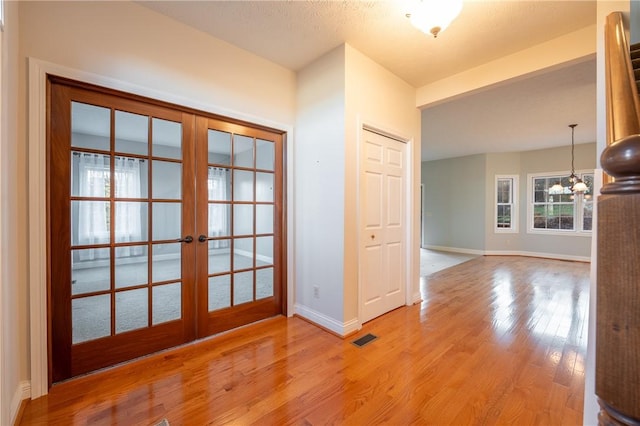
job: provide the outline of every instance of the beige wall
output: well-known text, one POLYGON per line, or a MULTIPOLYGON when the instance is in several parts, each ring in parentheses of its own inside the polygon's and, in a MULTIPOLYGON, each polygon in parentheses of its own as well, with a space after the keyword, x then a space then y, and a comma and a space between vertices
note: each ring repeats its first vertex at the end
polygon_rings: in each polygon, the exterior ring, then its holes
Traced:
POLYGON ((236 111, 282 123, 293 123, 295 115, 295 76, 293 72, 225 42, 211 37, 203 33, 132 2, 70 2, 30 1, 20 3, 21 33, 21 52, 24 57, 33 57, 65 66, 106 76, 162 92, 171 92, 187 101, 219 106, 232 112, 236 111))
POLYGON ((6 1, 4 6, 5 20, 4 31, 0 34, 1 68, 0 73, 1 77, 0 90, 2 102, 0 106, 0 335, 0 424, 9 425, 15 418, 20 401, 24 398, 22 382, 28 378, 28 363, 25 355, 28 348, 27 319, 27 299, 26 282, 28 273, 25 259, 26 247, 25 212, 26 206, 24 188, 17 185, 20 181, 24 182, 26 177, 25 168, 19 166, 19 160, 24 161, 25 149, 18 141, 18 41, 19 28, 18 13, 18 3, 6 1))
POLYGON ((448 99, 452 99, 479 90, 483 90, 492 86, 506 84, 511 80, 533 75, 542 71, 580 61, 592 56, 596 51, 596 26, 593 25, 515 53, 445 78, 417 89, 416 104, 421 108, 429 105, 433 105, 448 99))

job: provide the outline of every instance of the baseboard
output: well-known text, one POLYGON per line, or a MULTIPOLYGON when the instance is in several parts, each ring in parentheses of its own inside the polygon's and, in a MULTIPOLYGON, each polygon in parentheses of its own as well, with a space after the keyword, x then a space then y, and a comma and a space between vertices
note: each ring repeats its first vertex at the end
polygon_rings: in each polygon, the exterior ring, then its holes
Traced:
MULTIPOLYGON (((273 262, 273 257, 268 256, 264 255, 256 254, 255 256, 256 260, 257 260, 270 264, 274 263, 273 262)), ((237 254, 250 258, 254 258, 254 253, 250 251, 238 249, 234 249, 234 253, 237 254)))
POLYGON ((422 296, 420 292, 418 291, 413 294, 411 305, 416 304, 422 302, 422 296))
POLYGON ((480 250, 464 248, 460 248, 444 246, 427 245, 422 248, 428 249, 449 252, 466 254, 479 255, 484 255, 486 251, 480 250))
POLYGON ((447 252, 469 254, 483 256, 516 256, 533 257, 560 260, 585 262, 589 263, 592 259, 590 257, 582 256, 568 255, 552 253, 547 253, 523 251, 505 250, 480 250, 461 248, 442 246, 428 245, 422 248, 447 252))
POLYGON ((345 337, 359 330, 362 327, 357 319, 353 319, 346 322, 340 322, 334 319, 303 305, 295 304, 295 314, 308 321, 340 337, 345 337))
POLYGON ((18 385, 15 391, 11 402, 10 411, 10 425, 18 425, 22 412, 27 401, 31 396, 31 387, 30 382, 26 381, 21 381, 18 385))
POLYGON ((567 255, 551 253, 545 253, 522 251, 486 251, 484 255, 491 256, 518 256, 531 257, 551 259, 557 260, 574 261, 590 263, 592 258, 583 256, 567 255))

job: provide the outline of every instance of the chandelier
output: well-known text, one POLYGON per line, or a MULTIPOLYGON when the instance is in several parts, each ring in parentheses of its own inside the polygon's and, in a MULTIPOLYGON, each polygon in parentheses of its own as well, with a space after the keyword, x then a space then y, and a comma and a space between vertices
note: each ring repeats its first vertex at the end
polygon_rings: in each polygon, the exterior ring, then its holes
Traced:
MULTIPOLYGON (((571 129, 571 173, 569 177, 570 187, 571 192, 575 194, 582 194, 588 190, 587 185, 575 174, 574 161, 574 136, 575 128, 578 124, 570 124, 569 126, 571 129)), ((560 182, 556 182, 549 190, 549 194, 564 194, 564 188, 560 182)))

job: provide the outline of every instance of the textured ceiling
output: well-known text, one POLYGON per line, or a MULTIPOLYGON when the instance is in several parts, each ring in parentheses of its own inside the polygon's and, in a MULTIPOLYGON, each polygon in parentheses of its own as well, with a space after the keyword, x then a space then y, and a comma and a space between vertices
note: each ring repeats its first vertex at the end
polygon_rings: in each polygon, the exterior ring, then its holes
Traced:
MULTIPOLYGON (((569 0, 563 1, 465 0, 461 15, 436 39, 413 28, 406 17, 408 6, 405 0, 371 1, 149 1, 140 4, 295 71, 300 69, 325 53, 346 42, 415 87, 421 86, 596 23, 596 1, 569 0)), ((427 134, 423 133, 423 159, 441 158, 480 152, 490 152, 500 147, 507 151, 531 148, 535 137, 539 147, 566 145, 566 123, 556 123, 571 117, 583 127, 585 141, 595 141, 595 64, 592 60, 589 65, 558 70, 547 76, 537 76, 533 82, 523 80, 423 110, 423 119, 432 123, 427 134), (444 135, 436 132, 436 128, 442 129, 455 144, 436 145, 444 135), (462 121, 473 124, 475 138, 469 139, 469 129, 458 124, 462 121), (444 128, 436 123, 457 123, 457 127, 444 128), (580 79, 572 78, 574 72, 584 73, 580 79), (523 120, 538 125, 523 126, 523 120), (571 106, 580 101, 579 109, 571 106), (561 93, 572 98, 561 98, 561 93)))
POLYGON ((475 154, 542 149, 570 144, 571 132, 568 125, 576 122, 575 144, 594 142, 596 131, 596 113, 595 90, 596 63, 594 59, 533 77, 511 84, 470 95, 455 101, 441 104, 422 111, 422 129, 423 159, 436 159, 475 154))

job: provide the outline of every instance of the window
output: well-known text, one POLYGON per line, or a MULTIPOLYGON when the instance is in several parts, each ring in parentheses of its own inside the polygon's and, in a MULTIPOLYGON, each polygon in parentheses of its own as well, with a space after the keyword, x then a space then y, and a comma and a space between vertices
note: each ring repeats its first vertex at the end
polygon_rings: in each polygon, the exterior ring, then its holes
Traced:
POLYGON ((590 233, 592 228, 593 196, 593 172, 577 172, 576 175, 584 181, 589 189, 583 194, 572 194, 568 174, 564 175, 557 174, 553 175, 544 174, 529 175, 529 231, 544 233, 590 233), (550 187, 559 182, 563 188, 562 192, 556 194, 548 192, 550 187))
POLYGON ((512 233, 517 232, 517 198, 518 176, 514 175, 498 175, 496 178, 496 199, 495 203, 496 207, 495 212, 495 231, 499 233, 512 233))

